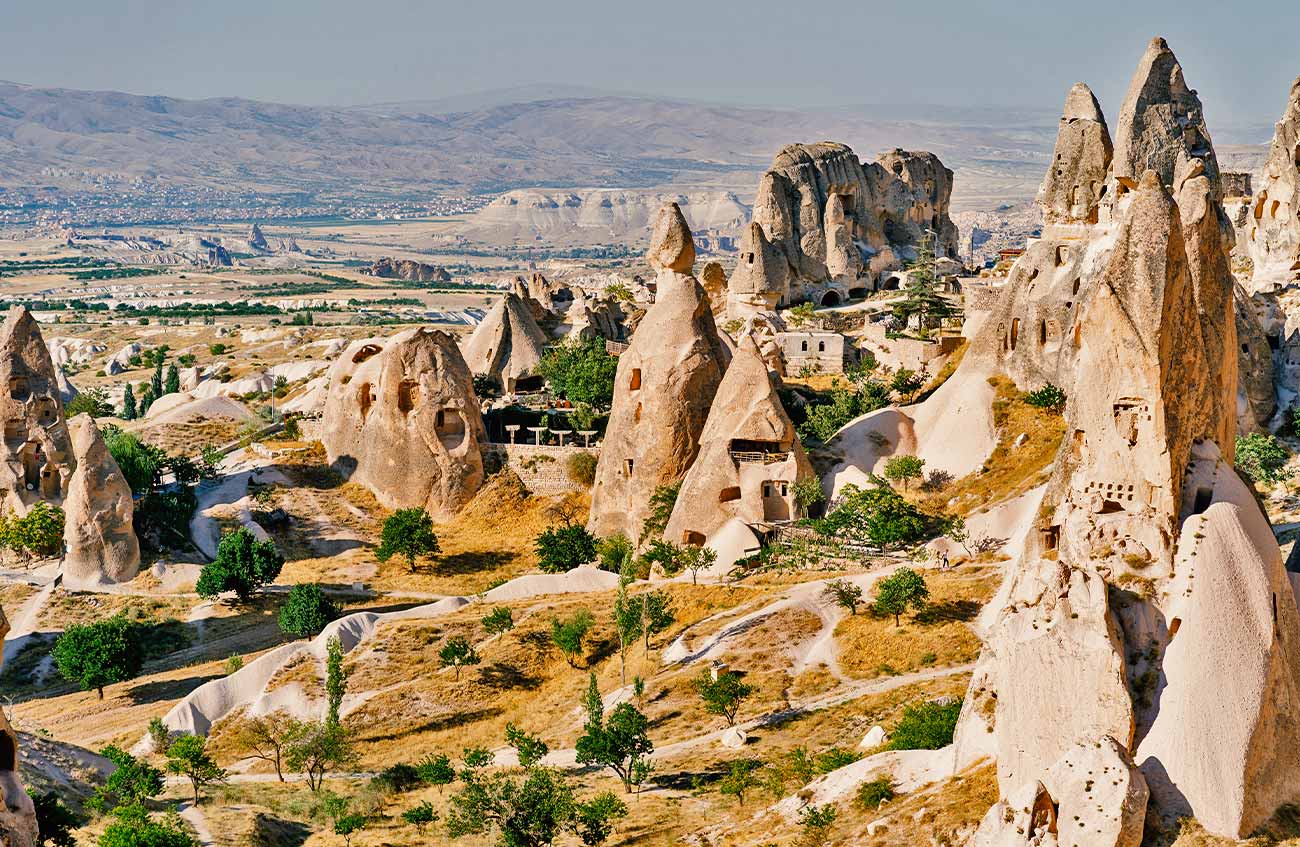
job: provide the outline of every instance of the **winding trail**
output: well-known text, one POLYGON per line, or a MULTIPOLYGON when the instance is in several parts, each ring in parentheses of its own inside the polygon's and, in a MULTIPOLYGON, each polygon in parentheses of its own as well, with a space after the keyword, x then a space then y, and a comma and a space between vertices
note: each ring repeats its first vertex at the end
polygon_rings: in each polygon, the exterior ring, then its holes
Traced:
POLYGON ((201 809, 190 801, 183 801, 177 805, 179 816, 193 827, 200 847, 211 847, 215 843, 207 824, 206 818, 201 809))

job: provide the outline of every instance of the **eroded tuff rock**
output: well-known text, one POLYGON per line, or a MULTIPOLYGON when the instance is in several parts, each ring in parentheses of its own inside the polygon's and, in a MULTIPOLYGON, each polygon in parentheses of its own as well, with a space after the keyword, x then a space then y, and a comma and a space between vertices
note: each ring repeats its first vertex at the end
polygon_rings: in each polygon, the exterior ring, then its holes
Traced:
POLYGON ((76 468, 70 479, 63 507, 66 514, 64 539, 66 550, 63 571, 64 585, 69 588, 93 588, 105 582, 124 582, 133 579, 139 571, 140 549, 133 527, 133 503, 131 489, 109 451, 93 418, 83 413, 68 423, 76 468))
POLYGON ((1146 170, 1154 170, 1161 183, 1176 190, 1198 158, 1212 187, 1214 200, 1219 201, 1219 168, 1197 93, 1187 86, 1181 66, 1164 38, 1153 38, 1140 61, 1121 108, 1115 138, 1112 177, 1111 201, 1115 202, 1128 190, 1132 189, 1146 170))
POLYGON ((330 368, 328 395, 324 411, 322 442, 330 462, 346 477, 365 485, 388 508, 423 507, 437 517, 450 517, 476 493, 484 480, 480 447, 485 435, 469 369, 453 338, 445 332, 418 327, 384 339, 363 339, 348 346, 330 368))
MULTIPOLYGON (((0 806, 0 843, 6 847, 35 847, 38 843, 37 823, 33 803, 19 779, 17 768, 18 762, 18 738, 6 715, 0 710, 0 794, 4 803, 0 806)), ((2 610, 0 610, 0 647, 10 630, 10 626, 2 610)))
POLYGON ((1248 224, 1248 250, 1254 266, 1252 285, 1255 291, 1269 290, 1300 281, 1300 77, 1291 86, 1285 112, 1277 123, 1260 184, 1254 197, 1248 224))
POLYGON ((658 486, 681 481, 697 454, 709 410, 730 358, 719 337, 706 294, 695 278, 673 268, 689 267, 694 251, 685 222, 675 204, 668 204, 659 214, 649 255, 657 268, 656 299, 632 335, 628 349, 620 355, 609 422, 596 473, 588 528, 599 537, 621 532, 635 542, 640 534, 650 498, 658 486))
POLYGON ((26 309, 16 307, 10 310, 0 331, 0 385, 8 389, 0 398, 4 427, 3 461, 0 465, 0 487, 6 508, 23 512, 40 499, 61 503, 74 467, 71 445, 59 395, 59 389, 54 367, 36 322, 26 309))
MULTIPOLYGON (((1279 752, 1300 745, 1300 613, 1264 515, 1231 466, 1238 393, 1239 310, 1227 261, 1232 236, 1217 198, 1217 171, 1196 100, 1162 40, 1145 55, 1121 119, 1125 172, 1149 165, 1112 197, 1096 224, 1049 225, 1017 264, 1000 303, 961 366, 1011 374, 1026 388, 1050 380, 1067 389, 1066 433, 1035 521, 986 621, 988 636, 957 731, 958 764, 992 751, 1005 797, 1040 782, 1065 812, 1051 780, 1058 758, 1110 735, 1125 772, 1137 765, 1150 793, 1147 816, 1165 827, 1189 815, 1218 836, 1242 837, 1300 794, 1300 762, 1279 752)), ((1122 833, 1140 829, 1136 813, 1114 820, 1094 844, 1126 843, 1122 833)), ((1098 813, 1115 814, 1138 800, 1127 792, 1096 803, 1098 813)))
MULTIPOLYGON (((957 253, 958 229, 948 216, 953 174, 933 154, 892 150, 865 166, 848 146, 836 142, 788 145, 777 154, 770 169, 761 178, 751 217, 785 259, 789 269, 781 273, 772 268, 763 280, 749 280, 741 290, 748 293, 784 291, 783 304, 809 298, 827 304, 840 302, 845 296, 874 287, 880 272, 899 268, 915 254, 916 246, 930 229, 938 234, 937 253, 948 257, 957 253)), ((750 246, 741 251, 764 255, 755 238, 747 236, 750 246)))
POLYGON ((726 310, 728 279, 726 273, 721 264, 715 261, 710 261, 703 266, 699 278, 701 285, 709 299, 711 308, 716 318, 726 310))
POLYGON ((739 518, 748 523, 796 518, 794 484, 813 475, 794 426, 781 403, 754 337, 743 335, 739 341, 713 402, 701 437, 699 454, 686 475, 664 535, 671 542, 700 544, 731 519, 739 518))
POLYGON ((779 304, 789 299, 790 268, 780 247, 769 240, 761 224, 752 221, 743 237, 737 263, 727 284, 726 295, 726 315, 729 320, 745 320, 753 315, 774 313, 779 304))
POLYGON ((546 339, 524 300, 514 293, 508 293, 501 297, 462 346, 462 353, 473 375, 491 377, 505 392, 515 392, 520 386, 520 381, 533 377, 544 352, 546 339))
POLYGON ((375 261, 368 270, 370 275, 379 278, 397 279, 420 282, 450 282, 451 275, 442 267, 413 260, 385 257, 375 261))
POLYGON ((1100 200, 1104 192, 1113 152, 1110 135, 1099 104, 1090 88, 1083 83, 1076 83, 1068 94, 1060 123, 1052 162, 1039 192, 1038 199, 1046 223, 1097 223, 1100 200))

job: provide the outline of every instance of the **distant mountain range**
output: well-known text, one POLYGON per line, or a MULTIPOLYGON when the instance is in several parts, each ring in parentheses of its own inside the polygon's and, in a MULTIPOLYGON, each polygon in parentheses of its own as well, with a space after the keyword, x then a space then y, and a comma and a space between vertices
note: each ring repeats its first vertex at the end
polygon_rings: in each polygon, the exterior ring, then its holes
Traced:
POLYGON ((434 101, 342 108, 282 105, 235 98, 196 100, 38 87, 0 82, 0 187, 51 186, 69 190, 104 188, 117 180, 144 177, 214 188, 312 196, 407 197, 433 192, 480 193, 527 187, 652 187, 670 183, 749 190, 777 150, 789 142, 833 139, 849 143, 865 159, 892 147, 931 150, 957 171, 957 206, 977 209, 1032 196, 1049 157, 1058 115, 1047 110, 868 107, 808 110, 753 108, 671 100, 554 86, 538 86, 434 101))

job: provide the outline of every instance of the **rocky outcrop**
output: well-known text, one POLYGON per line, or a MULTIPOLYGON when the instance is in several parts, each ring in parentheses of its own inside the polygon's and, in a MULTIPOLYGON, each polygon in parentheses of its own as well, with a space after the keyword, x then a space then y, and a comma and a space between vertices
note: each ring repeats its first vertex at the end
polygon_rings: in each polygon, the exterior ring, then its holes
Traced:
POLYGON ((769 240, 763 226, 753 221, 746 230, 732 275, 727 282, 726 297, 726 315, 729 320, 744 320, 755 314, 774 313, 778 306, 789 298, 790 269, 785 256, 780 247, 769 240))
MULTIPOLYGON (((808 299, 836 304, 851 293, 874 287, 881 272, 898 269, 915 256, 916 245, 932 231, 937 234, 937 253, 948 257, 956 254, 959 233, 948 215, 953 175, 933 154, 893 150, 864 165, 846 144, 826 143, 789 145, 780 151, 760 182, 751 218, 788 264, 788 283, 781 282, 782 274, 768 271, 761 282, 753 278, 739 291, 769 293, 783 287, 782 304, 808 299)), ((763 256, 762 246, 751 232, 741 253, 763 256)))
POLYGON ((6 510, 23 512, 40 499, 59 505, 65 495, 75 462, 61 403, 57 375, 36 321, 25 308, 12 308, 0 329, 0 392, 0 416, 4 421, 3 446, 0 450, 0 490, 6 510))
POLYGON ((535 376, 536 368, 542 357, 546 343, 544 334, 532 316, 525 301, 512 292, 501 297, 462 346, 462 353, 473 375, 491 377, 503 391, 513 392, 521 388, 521 382, 535 376))
MULTIPOLYGON (((18 737, 5 714, 0 711, 0 797, 4 801, 0 807, 0 843, 6 847, 35 847, 38 843, 37 823, 33 802, 20 781, 18 771, 18 737)), ((11 626, 0 609, 0 647, 11 626)))
POLYGON ((656 299, 634 332, 627 350, 620 354, 610 418, 597 469, 588 528, 599 537, 622 533, 634 541, 638 540, 652 495, 658 486, 680 482, 696 457, 708 413, 729 358, 719 338, 705 291, 689 273, 694 259, 693 244, 683 216, 675 204, 668 204, 660 211, 648 257, 656 273, 656 299))
POLYGON ((715 261, 710 261, 703 266, 699 278, 701 284, 710 302, 711 311, 717 316, 725 312, 727 301, 728 279, 726 273, 721 264, 715 261))
MULTIPOLYGON (((1241 838, 1300 795, 1300 764, 1280 752, 1300 744, 1300 614, 1267 520, 1232 466, 1238 399, 1239 310, 1227 258, 1233 239, 1217 197, 1217 168, 1195 97, 1163 40, 1156 39, 1144 57, 1120 119, 1113 168, 1098 220, 1049 225, 1016 265, 997 310, 980 331, 959 371, 1011 373, 1026 388, 1051 380, 1067 392, 1066 433, 1039 510, 986 621, 987 638, 955 736, 958 765, 993 751, 1004 797, 1041 784, 1060 812, 1051 834, 1063 843, 1138 844, 1144 790, 1151 796, 1147 813, 1167 825, 1190 815, 1216 835, 1241 838), (1119 779, 1076 820, 1097 833, 1071 842, 1064 798, 1059 762, 1108 738, 1115 741, 1109 765, 1119 779)), ((1001 812, 1005 821, 1021 813, 1013 803, 1001 812)))
POLYGON ((737 517, 749 523, 797 518, 794 484, 814 475, 794 427, 782 404, 754 339, 747 334, 738 341, 733 357, 715 396, 700 441, 700 453, 687 472, 664 535, 674 543, 701 544, 728 521, 737 517))
POLYGON ((1060 123, 1052 161, 1037 198, 1046 223, 1096 223, 1101 199, 1104 192, 1113 152, 1110 135, 1099 104, 1090 88, 1083 83, 1076 83, 1068 94, 1060 123))
POLYGON ((450 517, 476 493, 484 480, 480 446, 485 434, 469 370, 453 338, 445 332, 420 328, 404 331, 386 339, 363 339, 348 346, 331 367, 322 428, 322 440, 329 462, 347 478, 367 486, 387 508, 423 507, 436 517, 450 517))
POLYGON ((1248 251, 1253 264, 1252 287, 1257 291, 1277 289, 1300 281, 1300 77, 1291 86, 1285 112, 1277 124, 1259 186, 1252 203, 1248 224, 1248 251))
POLYGON ((440 266, 410 260, 385 257, 374 262, 368 270, 368 274, 376 278, 397 279, 416 282, 449 282, 451 278, 450 273, 440 266))
POLYGON ((1110 197, 1112 203, 1134 188, 1145 170, 1153 170, 1162 184, 1176 189, 1186 177, 1197 159, 1210 184, 1215 202, 1220 199, 1218 164, 1197 93, 1186 85, 1181 66, 1164 39, 1157 37, 1150 42, 1138 65, 1121 108, 1115 136, 1110 197))
POLYGON ((136 576, 140 562, 140 549, 133 527, 133 503, 131 489, 109 451, 93 418, 83 413, 69 423, 76 469, 70 478, 64 503, 65 517, 63 584, 73 590, 91 588, 107 583, 127 582, 136 576))
POLYGON ((269 251, 270 247, 260 227, 257 223, 253 223, 250 228, 247 240, 251 248, 261 251, 269 251))

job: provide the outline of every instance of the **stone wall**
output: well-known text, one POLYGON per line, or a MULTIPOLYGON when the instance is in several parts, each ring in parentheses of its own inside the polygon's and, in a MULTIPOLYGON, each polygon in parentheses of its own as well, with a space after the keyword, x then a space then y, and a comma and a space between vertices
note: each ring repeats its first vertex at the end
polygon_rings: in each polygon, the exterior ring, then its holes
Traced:
POLYGON ((921 370, 938 357, 952 353, 960 345, 962 338, 955 336, 944 336, 936 340, 928 341, 905 337, 887 338, 883 324, 868 324, 863 327, 863 339, 876 349, 878 360, 895 367, 901 366, 913 370, 921 370))
POLYGON ((569 478, 568 461, 570 457, 584 452, 598 458, 600 451, 598 447, 585 448, 568 445, 562 447, 547 445, 490 443, 483 445, 485 463, 490 468, 509 466, 520 478, 529 492, 535 495, 552 495, 583 491, 587 488, 569 478))

